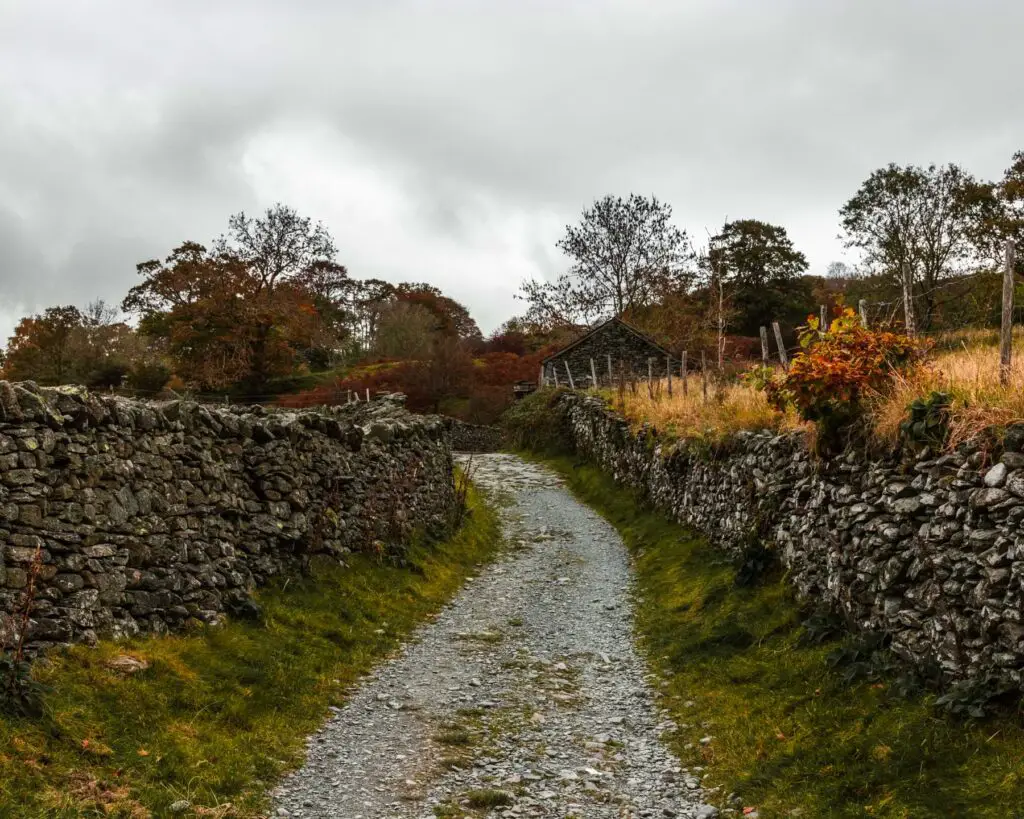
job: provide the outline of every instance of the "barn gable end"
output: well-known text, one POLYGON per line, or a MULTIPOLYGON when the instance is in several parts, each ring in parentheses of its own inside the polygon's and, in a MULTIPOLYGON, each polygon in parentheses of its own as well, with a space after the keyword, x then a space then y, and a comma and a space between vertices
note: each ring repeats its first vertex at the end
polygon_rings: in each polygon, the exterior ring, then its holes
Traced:
POLYGON ((621 365, 627 374, 647 376, 648 359, 654 358, 655 373, 664 374, 667 356, 675 363, 676 358, 654 340, 617 316, 595 326, 580 338, 543 360, 544 384, 551 385, 555 384, 557 370, 557 384, 568 385, 567 365, 576 387, 591 386, 591 360, 593 360, 599 383, 609 383, 608 356, 612 358, 615 376, 618 377, 621 365))

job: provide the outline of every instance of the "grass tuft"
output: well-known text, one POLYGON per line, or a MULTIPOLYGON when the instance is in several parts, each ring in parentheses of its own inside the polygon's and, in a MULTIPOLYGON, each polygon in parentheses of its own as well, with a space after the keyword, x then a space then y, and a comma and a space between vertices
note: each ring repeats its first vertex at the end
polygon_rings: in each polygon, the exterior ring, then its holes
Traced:
POLYGON ((496 789, 480 789, 471 791, 466 794, 466 803, 469 807, 477 809, 505 806, 513 804, 514 800, 513 796, 507 792, 496 789))
POLYGON ((266 616, 261 624, 236 622, 190 635, 150 638, 69 649, 38 665, 35 673, 50 689, 44 700, 44 719, 0 718, 0 816, 37 817, 140 817, 166 814, 169 804, 186 798, 193 806, 193 815, 261 816, 266 808, 264 793, 282 773, 302 762, 306 737, 330 717, 329 706, 343 704, 348 690, 428 614, 440 608, 479 565, 493 555, 501 539, 497 517, 471 489, 469 513, 462 528, 447 542, 413 549, 410 568, 379 565, 373 557, 351 556, 347 568, 323 561, 310 577, 263 589, 258 598, 266 616), (109 667, 110 660, 124 653, 145 661, 150 667, 127 676, 109 667))
POLYGON ((596 508, 617 528, 634 555, 638 582, 638 630, 656 671, 666 681, 662 701, 681 728, 669 740, 686 765, 706 765, 710 785, 723 785, 722 793, 739 792, 745 806, 756 806, 762 819, 800 815, 807 818, 844 817, 1005 819, 1024 815, 1024 726, 1020 713, 1004 713, 989 721, 965 722, 944 715, 934 708, 934 694, 906 698, 896 695, 887 681, 848 683, 825 662, 836 642, 809 645, 798 608, 782 576, 772 577, 755 586, 737 587, 734 568, 704 540, 641 505, 637 498, 596 469, 564 458, 549 460, 581 499, 596 508), (699 738, 710 735, 714 740, 702 746, 699 738))

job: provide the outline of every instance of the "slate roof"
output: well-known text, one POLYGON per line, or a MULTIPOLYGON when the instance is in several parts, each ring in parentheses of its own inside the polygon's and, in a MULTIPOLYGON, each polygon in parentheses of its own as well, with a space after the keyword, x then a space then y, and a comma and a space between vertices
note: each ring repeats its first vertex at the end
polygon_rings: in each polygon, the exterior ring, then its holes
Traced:
POLYGON ((672 356, 670 352, 652 338, 618 316, 613 317, 597 324, 580 337, 560 350, 543 359, 542 364, 546 364, 550 361, 559 357, 579 345, 611 324, 616 323, 652 347, 660 351, 663 355, 672 356))

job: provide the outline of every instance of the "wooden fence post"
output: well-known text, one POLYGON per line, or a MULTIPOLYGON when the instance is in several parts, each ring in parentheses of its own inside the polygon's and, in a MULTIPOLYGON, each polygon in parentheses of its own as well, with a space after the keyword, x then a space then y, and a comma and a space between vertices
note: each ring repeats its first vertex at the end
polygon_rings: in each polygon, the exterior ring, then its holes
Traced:
POLYGON ((682 383, 682 391, 684 396, 688 394, 688 383, 687 360, 687 351, 683 350, 681 353, 681 360, 680 375, 682 383))
POLYGON ((653 358, 648 357, 647 361, 648 369, 648 382, 647 382, 649 398, 653 399, 654 395, 653 386, 653 358))
POLYGON ((701 366, 702 388, 703 400, 706 404, 707 398, 707 377, 706 356, 706 352, 702 348, 701 353, 701 366))
POLYGON ((590 366, 592 382, 592 387, 596 390, 598 386, 598 382, 596 372, 595 362, 593 358, 590 358, 590 366))
POLYGON ((828 323, 827 320, 827 308, 825 304, 820 305, 819 332, 819 334, 824 334, 827 330, 828 323))
POLYGON ((768 366, 770 356, 769 353, 769 348, 767 327, 761 325, 760 330, 760 334, 762 353, 762 362, 764 366, 768 366))
POLYGON ((672 374, 671 359, 671 355, 666 355, 667 388, 668 395, 670 399, 673 394, 672 374))
POLYGON ((905 327, 907 335, 913 337, 916 332, 912 287, 912 270, 909 263, 904 262, 902 266, 902 282, 905 322, 905 327))
POLYGON ((868 329, 867 301, 864 299, 860 299, 858 305, 862 326, 864 329, 868 329))
POLYGON ((567 358, 564 362, 569 384, 571 390, 575 390, 574 380, 569 365, 567 358))
POLYGON ((780 327, 778 321, 773 321, 772 325, 778 348, 779 359, 785 372, 788 369, 788 360, 780 327))
POLYGON ((1007 240, 1005 247, 1005 264, 1002 295, 1002 307, 1000 349, 1000 384, 1005 386, 1009 383, 1012 359, 1012 338, 1015 279, 1014 275, 1015 259, 1015 246, 1013 240, 1007 240))

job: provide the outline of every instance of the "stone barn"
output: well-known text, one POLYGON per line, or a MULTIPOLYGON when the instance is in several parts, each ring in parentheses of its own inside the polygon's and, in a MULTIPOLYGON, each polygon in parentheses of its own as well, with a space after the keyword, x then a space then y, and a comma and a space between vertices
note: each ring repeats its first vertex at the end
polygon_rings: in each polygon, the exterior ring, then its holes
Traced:
POLYGON ((573 384, 578 388, 592 386, 591 360, 600 384, 609 384, 609 358, 615 379, 619 377, 620 369, 628 376, 646 378, 648 373, 648 360, 653 359, 653 368, 656 376, 664 376, 670 360, 674 368, 679 359, 651 338, 619 317, 615 317, 594 326, 580 338, 542 361, 543 383, 548 386, 570 384, 569 373, 573 384))

